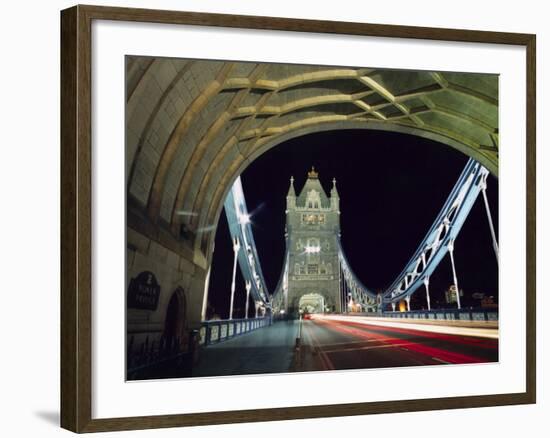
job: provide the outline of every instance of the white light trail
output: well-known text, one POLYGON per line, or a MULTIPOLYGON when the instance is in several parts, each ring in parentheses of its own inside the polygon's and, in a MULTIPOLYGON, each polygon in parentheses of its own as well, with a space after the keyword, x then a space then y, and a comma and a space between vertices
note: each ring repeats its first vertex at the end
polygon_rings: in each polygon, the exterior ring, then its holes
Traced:
POLYGON ((388 318, 344 316, 332 315, 317 315, 312 315, 312 319, 320 319, 351 322, 366 325, 373 325, 385 327, 389 327, 422 331, 436 333, 464 336, 480 337, 494 339, 499 339, 499 332, 498 328, 480 328, 474 327, 452 326, 429 324, 414 323, 402 321, 389 321, 388 318))

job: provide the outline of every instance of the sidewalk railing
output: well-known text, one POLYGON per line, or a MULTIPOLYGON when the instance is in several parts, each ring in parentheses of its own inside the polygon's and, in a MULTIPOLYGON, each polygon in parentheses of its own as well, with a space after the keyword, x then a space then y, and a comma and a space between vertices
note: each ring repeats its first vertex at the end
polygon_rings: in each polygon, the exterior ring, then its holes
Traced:
POLYGON ((218 343, 252 331, 264 327, 271 325, 272 321, 270 316, 264 316, 264 317, 244 319, 220 320, 211 320, 202 322, 199 332, 199 345, 204 346, 218 343))
POLYGON ((380 314, 375 314, 371 313, 366 316, 380 316, 392 318, 418 319, 439 320, 468 321, 498 321, 498 309, 474 309, 448 309, 420 310, 402 312, 398 311, 387 311, 380 314))

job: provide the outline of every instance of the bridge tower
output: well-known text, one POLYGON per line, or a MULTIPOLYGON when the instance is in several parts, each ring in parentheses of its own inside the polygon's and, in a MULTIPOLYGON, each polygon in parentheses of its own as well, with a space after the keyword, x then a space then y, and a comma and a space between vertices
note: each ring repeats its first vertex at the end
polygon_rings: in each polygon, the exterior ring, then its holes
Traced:
POLYGON ((339 282, 339 266, 338 241, 340 233, 340 219, 339 196, 334 178, 329 197, 321 185, 318 172, 312 166, 304 186, 297 196, 294 187, 294 179, 291 177, 287 199, 285 236, 288 254, 288 285, 283 305, 288 314, 297 315, 300 309, 316 312, 341 312, 341 306, 339 282))

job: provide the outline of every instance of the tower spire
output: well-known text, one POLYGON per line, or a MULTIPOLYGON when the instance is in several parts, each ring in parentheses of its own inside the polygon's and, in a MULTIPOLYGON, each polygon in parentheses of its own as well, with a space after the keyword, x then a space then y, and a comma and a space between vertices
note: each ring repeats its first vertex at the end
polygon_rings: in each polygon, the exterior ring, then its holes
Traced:
POLYGON ((333 178, 332 182, 333 184, 331 190, 331 197, 335 197, 333 196, 339 197, 339 195, 336 186, 336 178, 333 178))
POLYGON ((294 187, 294 179, 292 175, 290 178, 290 186, 287 194, 286 201, 287 211, 296 207, 296 195, 294 187))
POLYGON ((294 187, 294 178, 292 175, 290 178, 290 186, 288 192, 287 197, 292 196, 292 197, 296 197, 296 195, 294 187))
POLYGON ((332 182, 333 184, 331 189, 330 196, 331 208, 336 211, 339 211, 339 194, 336 187, 336 178, 333 178, 332 182))

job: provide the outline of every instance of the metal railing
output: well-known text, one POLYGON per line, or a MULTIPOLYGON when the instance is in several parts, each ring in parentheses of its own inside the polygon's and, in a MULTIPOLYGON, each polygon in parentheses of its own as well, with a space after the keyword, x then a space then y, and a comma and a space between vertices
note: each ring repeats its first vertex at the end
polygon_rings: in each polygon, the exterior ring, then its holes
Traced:
MULTIPOLYGON (((398 311, 392 312, 390 310, 377 315, 379 316, 391 318, 412 319, 421 319, 441 321, 441 320, 454 321, 498 321, 498 309, 468 309, 466 308, 460 309, 453 308, 451 309, 417 310, 404 312, 398 311)), ((372 313, 367 316, 377 316, 372 313)))
POLYGON ((272 324, 272 319, 270 315, 256 318, 224 320, 211 320, 202 322, 199 332, 199 345, 204 346, 218 343, 255 330, 272 324))

